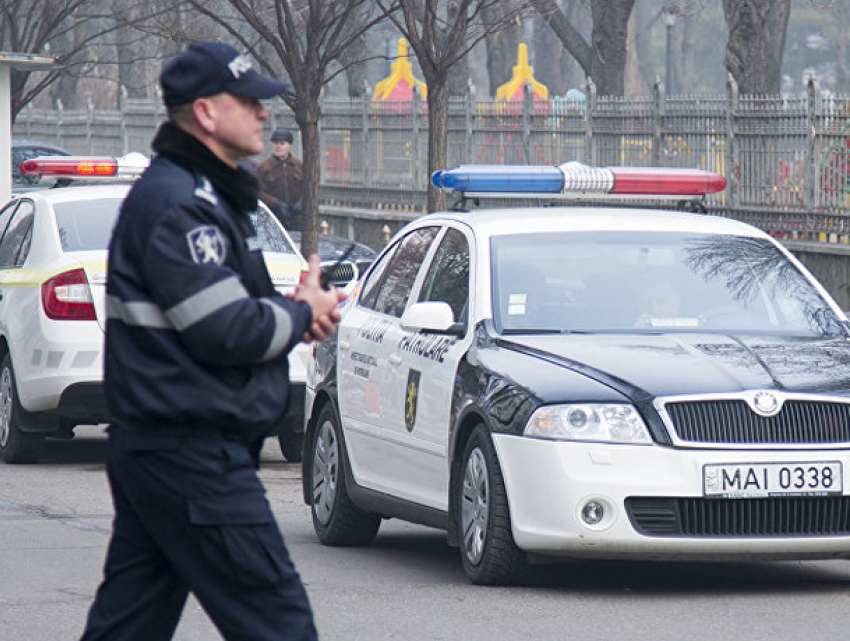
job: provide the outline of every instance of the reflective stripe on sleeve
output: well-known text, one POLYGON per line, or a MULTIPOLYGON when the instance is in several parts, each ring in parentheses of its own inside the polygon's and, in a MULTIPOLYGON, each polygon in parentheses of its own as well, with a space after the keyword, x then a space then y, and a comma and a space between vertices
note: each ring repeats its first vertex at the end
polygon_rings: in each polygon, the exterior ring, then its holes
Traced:
POLYGON ((147 302, 133 302, 125 303, 115 296, 109 296, 106 301, 107 317, 120 320, 128 325, 134 326, 169 329, 173 327, 157 305, 147 302))
POLYGON ((289 314, 283 309, 266 298, 264 298, 259 301, 268 306, 272 310, 275 320, 275 331, 269 346, 261 360, 266 361, 274 358, 280 354, 292 338, 292 320, 289 314))
POLYGON ((232 303, 249 298, 248 293, 237 277, 231 277, 216 283, 198 292, 165 312, 166 317, 177 331, 183 331, 232 303))

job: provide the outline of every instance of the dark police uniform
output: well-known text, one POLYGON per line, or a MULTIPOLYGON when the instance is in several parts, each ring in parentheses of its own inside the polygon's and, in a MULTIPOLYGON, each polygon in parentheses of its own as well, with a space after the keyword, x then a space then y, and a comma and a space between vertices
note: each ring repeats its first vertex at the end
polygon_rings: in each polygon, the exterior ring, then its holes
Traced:
POLYGON ((230 169, 193 137, 167 122, 152 143, 158 155, 126 199, 110 245, 104 385, 115 424, 110 427, 108 473, 115 504, 114 531, 105 566, 105 579, 92 606, 84 639, 170 639, 191 590, 226 639, 316 639, 308 597, 293 566, 255 470, 264 435, 285 411, 288 391, 287 353, 301 338, 311 322, 310 305, 283 298, 274 289, 247 213, 256 208, 257 181, 243 170, 230 169))

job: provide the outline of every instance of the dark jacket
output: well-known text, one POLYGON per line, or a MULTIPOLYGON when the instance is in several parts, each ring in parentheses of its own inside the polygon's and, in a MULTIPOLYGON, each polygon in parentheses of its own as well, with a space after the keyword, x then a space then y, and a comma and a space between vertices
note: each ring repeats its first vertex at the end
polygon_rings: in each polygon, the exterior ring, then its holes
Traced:
POLYGON ((164 124, 153 141, 153 148, 158 154, 125 199, 110 245, 105 360, 105 390, 110 410, 119 426, 142 431, 236 429, 253 443, 285 412, 288 399, 288 351, 301 339, 312 318, 308 304, 286 299, 274 290, 248 214, 257 206, 257 183, 247 171, 230 169, 194 138, 172 124, 164 124))
POLYGON ((287 204, 291 204, 300 201, 303 196, 303 161, 290 154, 284 161, 273 155, 260 163, 255 170, 255 174, 260 186, 260 197, 274 212, 276 200, 280 200, 287 204))

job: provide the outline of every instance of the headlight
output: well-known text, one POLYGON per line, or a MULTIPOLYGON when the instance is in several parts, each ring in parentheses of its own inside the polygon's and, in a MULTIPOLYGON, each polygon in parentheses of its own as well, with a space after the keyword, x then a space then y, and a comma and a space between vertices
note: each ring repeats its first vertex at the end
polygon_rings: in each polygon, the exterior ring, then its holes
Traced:
POLYGON ((622 404, 571 404, 563 405, 543 406, 534 412, 524 430, 525 436, 558 440, 602 442, 629 444, 651 444, 652 440, 641 417, 633 406, 622 404))

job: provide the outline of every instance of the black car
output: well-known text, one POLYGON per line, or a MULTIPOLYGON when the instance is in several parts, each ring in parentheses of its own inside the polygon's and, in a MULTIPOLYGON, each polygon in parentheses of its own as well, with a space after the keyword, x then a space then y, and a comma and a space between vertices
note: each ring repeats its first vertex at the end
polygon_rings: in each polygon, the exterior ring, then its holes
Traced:
POLYGON ((43 188, 52 186, 56 183, 56 179, 44 178, 20 174, 20 164, 26 160, 42 156, 67 156, 72 155, 69 151, 47 142, 28 140, 12 140, 12 186, 13 192, 18 193, 35 188, 43 188))
MULTIPOLYGON (((377 255, 375 251, 366 245, 358 242, 354 242, 336 235, 323 234, 319 236, 317 252, 322 261, 323 268, 329 269, 334 266, 333 272, 330 276, 330 281, 338 287, 344 287, 353 281, 357 281, 374 261, 377 255), (339 265, 335 264, 345 255, 344 259, 339 265)), ((301 232, 294 231, 289 233, 296 245, 300 248, 301 238, 301 232)))

